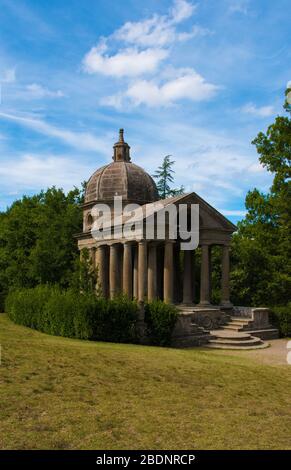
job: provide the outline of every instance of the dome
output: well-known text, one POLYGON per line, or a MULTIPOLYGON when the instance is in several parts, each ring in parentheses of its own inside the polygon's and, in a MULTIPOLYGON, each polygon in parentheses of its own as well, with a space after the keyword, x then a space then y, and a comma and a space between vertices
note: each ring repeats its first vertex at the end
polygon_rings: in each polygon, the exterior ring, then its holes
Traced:
POLYGON ((123 131, 121 128, 118 142, 114 146, 114 151, 113 162, 95 171, 89 180, 87 184, 85 195, 85 203, 95 202, 99 201, 109 202, 113 201, 114 196, 122 196, 124 202, 129 203, 133 203, 144 204, 158 200, 158 192, 154 181, 151 176, 140 167, 132 163, 130 159, 129 152, 130 147, 123 139, 123 131))

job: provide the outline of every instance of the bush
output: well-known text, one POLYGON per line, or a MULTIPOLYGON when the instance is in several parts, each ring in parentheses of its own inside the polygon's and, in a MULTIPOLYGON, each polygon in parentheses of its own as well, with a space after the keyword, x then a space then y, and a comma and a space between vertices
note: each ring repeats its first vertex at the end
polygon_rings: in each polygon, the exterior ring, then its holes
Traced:
POLYGON ((36 329, 46 333, 74 338, 118 342, 133 342, 137 341, 136 324, 138 316, 138 306, 135 301, 131 301, 122 296, 112 300, 106 300, 91 293, 79 293, 72 289, 62 290, 56 287, 40 286, 32 289, 19 289, 11 291, 6 298, 6 311, 11 319, 16 323, 36 329))
POLYGON ((287 337, 291 337, 291 302, 284 306, 273 307, 271 311, 271 320, 272 324, 278 328, 280 333, 280 336, 287 337))
POLYGON ((9 318, 16 323, 42 331, 46 331, 44 319, 44 309, 48 301, 52 295, 56 295, 58 291, 58 288, 46 286, 40 286, 28 289, 24 288, 20 288, 10 291, 5 301, 5 310, 8 314, 9 318))
POLYGON ((170 304, 166 304, 160 300, 156 300, 146 304, 145 307, 145 321, 147 328, 147 333, 149 337, 153 344, 163 346, 167 346, 171 344, 172 333, 178 317, 178 311, 176 307, 170 304))
POLYGON ((95 328, 94 329, 94 339, 117 342, 137 342, 137 334, 136 325, 138 317, 138 310, 139 308, 137 302, 129 300, 126 296, 121 295, 111 300, 98 299, 99 306, 94 317, 95 328))

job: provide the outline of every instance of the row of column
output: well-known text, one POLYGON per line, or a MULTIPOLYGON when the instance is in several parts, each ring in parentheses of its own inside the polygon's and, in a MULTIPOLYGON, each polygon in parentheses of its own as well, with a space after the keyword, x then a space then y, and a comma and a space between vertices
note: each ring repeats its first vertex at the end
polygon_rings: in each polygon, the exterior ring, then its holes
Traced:
MULTIPOLYGON (((122 244, 123 248, 123 257, 122 268, 120 265, 120 244, 111 244, 109 247, 109 271, 108 273, 107 252, 107 245, 99 245, 94 256, 95 262, 98 267, 98 279, 101 290, 104 296, 112 298, 118 294, 121 290, 130 298, 135 297, 141 302, 146 299, 150 301, 157 298, 157 245, 153 243, 148 245, 145 240, 140 240, 136 246, 137 252, 133 258, 133 246, 132 242, 125 242, 122 244)), ((169 240, 165 242, 164 262, 163 273, 164 279, 163 286, 163 297, 165 301, 169 303, 173 302, 173 248, 174 242, 169 240)))
MULTIPOLYGON (((150 301, 157 298, 157 287, 158 283, 157 274, 157 246, 154 242, 148 244, 144 239, 136 243, 136 252, 133 258, 133 242, 123 242, 123 261, 121 266, 120 259, 119 244, 112 244, 109 248, 109 273, 108 269, 108 260, 107 248, 104 244, 97 247, 96 256, 96 263, 99 269, 98 274, 99 284, 104 295, 112 298, 122 290, 129 298, 135 297, 141 302, 146 299, 150 301)), ((164 246, 163 285, 163 300, 168 303, 174 302, 174 241, 168 239, 164 246)), ((201 262, 200 305, 201 307, 210 305, 211 290, 210 281, 211 274, 210 263, 210 244, 201 244, 201 262)), ((183 288, 183 304, 189 304, 193 303, 193 251, 184 251, 183 288)), ((231 306, 229 298, 229 247, 224 245, 222 251, 222 305, 226 307, 231 306)))
MULTIPOLYGON (((211 299, 211 286, 210 282, 211 276, 211 271, 210 252, 211 246, 207 244, 201 244, 201 272, 200 295, 200 306, 209 306, 211 299)), ((226 308, 232 306, 230 299, 229 276, 230 269, 229 254, 229 245, 222 245, 222 265, 221 288, 221 305, 226 308)))

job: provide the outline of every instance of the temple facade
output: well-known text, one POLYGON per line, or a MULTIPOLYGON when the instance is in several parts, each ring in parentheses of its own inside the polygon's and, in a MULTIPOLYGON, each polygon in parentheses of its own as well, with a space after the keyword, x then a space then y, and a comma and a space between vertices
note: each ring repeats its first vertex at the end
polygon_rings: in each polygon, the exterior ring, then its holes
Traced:
MULTIPOLYGON (((129 145, 124 141, 123 131, 121 128, 118 141, 113 148, 113 162, 95 171, 87 183, 83 213, 83 233, 78 235, 78 245, 80 250, 86 247, 90 251, 92 260, 98 268, 99 283, 104 296, 111 298, 123 291, 129 298, 135 298, 142 302, 159 298, 166 302, 190 306, 196 301, 195 308, 211 308, 211 250, 214 245, 219 245, 221 249, 222 274, 221 279, 221 303, 224 309, 231 309, 229 281, 229 248, 232 233, 236 230, 235 226, 220 213, 194 192, 163 200, 159 199, 155 183, 151 176, 131 161, 129 145), (138 221, 141 227, 145 226, 148 209, 158 207, 166 212, 169 205, 188 205, 190 218, 191 205, 199 204, 199 245, 201 252, 200 293, 195 292, 194 266, 195 262, 195 250, 181 251, 181 238, 171 239, 169 235, 162 239, 156 234, 158 227, 154 227, 152 238, 142 236, 113 238, 107 235, 106 240, 98 240, 92 235, 93 217, 93 209, 96 204, 108 204, 114 212, 114 201, 116 197, 121 197, 123 206, 130 204, 139 204, 142 208, 138 221)), ((169 233, 170 220, 167 220, 165 234, 169 233)), ((103 230, 111 230, 111 221, 103 230)))
POLYGON ((278 337, 278 331, 269 324, 269 313, 267 308, 233 307, 230 298, 229 273, 230 267, 229 255, 231 235, 237 228, 219 212, 194 192, 166 199, 159 199, 154 179, 141 168, 131 161, 129 145, 124 141, 123 131, 121 128, 118 141, 113 147, 113 162, 95 171, 87 183, 83 208, 83 232, 77 235, 79 250, 88 249, 94 266, 98 268, 98 286, 105 297, 112 298, 121 293, 138 300, 140 307, 140 334, 141 342, 147 342, 147 337, 143 306, 145 302, 160 298, 163 302, 176 304, 179 314, 172 336, 172 345, 178 347, 203 345, 217 348, 254 349, 268 346, 263 340, 278 337), (211 305, 211 251, 214 246, 219 246, 221 253, 221 305, 211 305), (96 232, 96 207, 99 212, 102 207, 109 211, 96 232), (193 235, 196 240, 195 249, 185 249, 185 239, 193 235), (192 207, 199 207, 196 223, 192 226, 192 207), (195 260, 199 251, 200 274, 195 268, 195 260), (134 231, 128 229, 128 221, 134 219, 134 231), (172 208, 177 208, 177 217, 171 219, 172 208), (184 208, 184 224, 182 224, 181 207, 184 208), (116 200, 120 203, 116 207, 116 200))

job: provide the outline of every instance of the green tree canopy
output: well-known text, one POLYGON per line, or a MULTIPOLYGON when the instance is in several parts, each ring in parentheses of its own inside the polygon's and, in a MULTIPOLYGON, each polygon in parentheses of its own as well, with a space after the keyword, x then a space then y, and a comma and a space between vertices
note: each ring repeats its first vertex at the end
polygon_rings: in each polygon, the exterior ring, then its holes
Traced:
POLYGON ((246 205, 247 213, 244 220, 238 224, 239 229, 233 240, 233 253, 235 268, 232 274, 232 280, 236 302, 247 304, 284 305, 290 300, 291 282, 291 257, 290 246, 291 224, 291 197, 290 174, 291 144, 291 126, 290 111, 285 103, 284 107, 289 115, 276 117, 275 122, 268 127, 266 133, 260 132, 253 142, 257 149, 260 163, 273 175, 273 181, 269 193, 265 194, 256 189, 249 191, 246 197, 246 205))
POLYGON ((80 205, 84 195, 76 188, 67 194, 61 189, 52 188, 30 197, 24 196, 21 200, 15 201, 7 211, 0 213, 0 291, 4 295, 10 287, 32 287, 41 283, 59 283, 64 286, 68 284, 75 260, 78 255, 77 243, 73 236, 82 230, 82 212, 80 205))
POLYGON ((175 181, 173 176, 174 174, 173 165, 176 162, 170 159, 171 155, 164 156, 164 158, 162 163, 157 170, 153 176, 157 181, 156 183, 160 198, 163 199, 170 197, 176 196, 184 193, 184 188, 182 185, 180 188, 176 189, 171 188, 171 184, 175 181))

